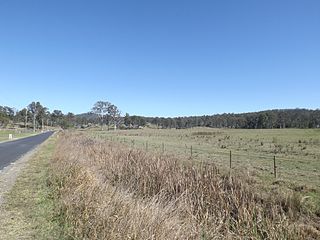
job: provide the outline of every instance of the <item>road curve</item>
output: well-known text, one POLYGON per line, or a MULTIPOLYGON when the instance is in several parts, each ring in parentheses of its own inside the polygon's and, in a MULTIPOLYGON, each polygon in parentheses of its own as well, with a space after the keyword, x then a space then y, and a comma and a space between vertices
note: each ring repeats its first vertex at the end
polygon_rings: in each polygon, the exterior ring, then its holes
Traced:
POLYGON ((53 133, 53 132, 49 131, 51 132, 47 132, 33 136, 20 139, 17 140, 0 143, 0 171, 5 167, 9 165, 13 162, 20 158, 20 157, 36 147, 36 146, 40 144, 50 137, 53 133))

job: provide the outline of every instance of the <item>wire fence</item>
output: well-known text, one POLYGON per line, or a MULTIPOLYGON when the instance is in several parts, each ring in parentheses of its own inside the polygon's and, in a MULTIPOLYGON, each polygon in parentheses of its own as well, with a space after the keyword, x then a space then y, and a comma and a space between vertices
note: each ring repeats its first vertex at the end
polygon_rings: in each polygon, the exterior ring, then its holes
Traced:
POLYGON ((314 182, 320 182, 320 174, 319 163, 317 169, 313 169, 306 164, 308 162, 312 162, 319 161, 319 158, 315 159, 309 159, 303 158, 303 162, 295 158, 285 157, 270 153, 270 154, 245 153, 232 149, 219 149, 212 147, 212 150, 207 146, 204 148, 198 147, 189 143, 183 143, 175 144, 168 142, 162 142, 144 141, 140 139, 132 139, 116 136, 103 136, 103 138, 122 143, 134 148, 139 148, 149 152, 153 151, 158 153, 179 155, 191 160, 207 164, 214 164, 223 169, 240 170, 254 171, 255 172, 269 177, 278 178, 288 177, 292 179, 297 175, 300 178, 308 177, 313 178, 314 182), (291 164, 293 159, 297 163, 299 163, 298 166, 291 164))

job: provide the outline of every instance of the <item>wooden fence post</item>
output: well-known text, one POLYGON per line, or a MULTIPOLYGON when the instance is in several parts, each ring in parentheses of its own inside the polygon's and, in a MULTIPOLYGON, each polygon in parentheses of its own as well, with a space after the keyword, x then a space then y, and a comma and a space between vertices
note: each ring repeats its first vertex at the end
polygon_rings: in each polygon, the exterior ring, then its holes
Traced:
POLYGON ((230 170, 232 167, 232 153, 230 149, 230 157, 229 161, 230 160, 229 164, 230 166, 230 170))
POLYGON ((276 160, 276 156, 274 156, 274 176, 276 179, 277 175, 277 171, 276 160))
POLYGON ((146 151, 148 151, 148 140, 146 143, 146 151))
POLYGON ((162 153, 164 153, 164 143, 162 143, 162 153))
POLYGON ((190 151, 191 157, 191 159, 193 155, 193 151, 192 146, 191 144, 190 151))

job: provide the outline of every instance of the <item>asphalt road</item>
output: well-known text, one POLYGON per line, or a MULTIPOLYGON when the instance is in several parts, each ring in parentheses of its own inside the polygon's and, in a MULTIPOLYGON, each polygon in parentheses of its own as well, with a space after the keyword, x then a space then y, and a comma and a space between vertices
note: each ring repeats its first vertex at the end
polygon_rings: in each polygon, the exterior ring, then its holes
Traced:
POLYGON ((46 132, 41 134, 16 140, 2 143, 0 143, 0 170, 9 165, 13 162, 20 158, 20 157, 36 147, 36 146, 40 144, 50 137, 53 133, 54 132, 46 132))

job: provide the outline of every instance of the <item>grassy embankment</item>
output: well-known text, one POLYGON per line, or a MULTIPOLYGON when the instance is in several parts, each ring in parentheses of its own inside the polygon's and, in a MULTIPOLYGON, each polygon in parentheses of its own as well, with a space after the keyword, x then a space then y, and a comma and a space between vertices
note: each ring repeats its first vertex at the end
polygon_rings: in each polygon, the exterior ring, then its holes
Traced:
POLYGON ((247 176, 241 178, 237 176, 221 174, 214 165, 202 164, 168 155, 134 149, 122 144, 96 139, 80 134, 65 134, 60 138, 53 162, 53 184, 60 199, 60 210, 65 217, 65 224, 70 225, 71 235, 78 239, 245 239, 316 239, 320 237, 319 218, 306 207, 307 198, 302 198, 297 194, 274 190, 270 195, 263 194, 250 183, 255 180, 247 176))
POLYGON ((0 239, 51 239, 63 239, 63 232, 60 223, 60 219, 59 212, 57 212, 53 193, 53 188, 49 186, 50 167, 50 163, 56 143, 56 137, 52 137, 41 146, 39 151, 33 155, 22 172, 18 177, 15 184, 9 193, 5 197, 5 202, 0 215, 0 239))

